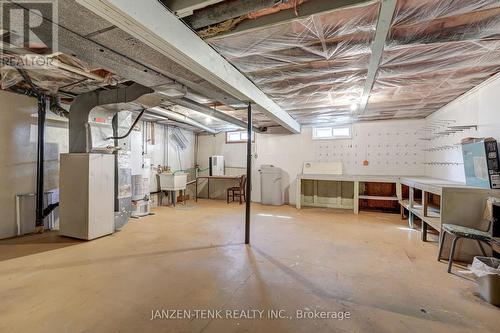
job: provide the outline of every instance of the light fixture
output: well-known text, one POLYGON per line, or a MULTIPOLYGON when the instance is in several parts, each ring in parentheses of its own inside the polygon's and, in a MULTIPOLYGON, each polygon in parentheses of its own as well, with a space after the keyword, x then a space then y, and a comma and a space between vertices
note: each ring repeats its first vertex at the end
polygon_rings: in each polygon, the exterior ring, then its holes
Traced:
POLYGON ((206 123, 210 124, 212 122, 212 118, 210 116, 206 116, 205 120, 206 122, 206 123))
POLYGON ((354 104, 351 104, 350 109, 352 112, 356 111, 358 109, 358 105, 356 103, 352 103, 354 104))

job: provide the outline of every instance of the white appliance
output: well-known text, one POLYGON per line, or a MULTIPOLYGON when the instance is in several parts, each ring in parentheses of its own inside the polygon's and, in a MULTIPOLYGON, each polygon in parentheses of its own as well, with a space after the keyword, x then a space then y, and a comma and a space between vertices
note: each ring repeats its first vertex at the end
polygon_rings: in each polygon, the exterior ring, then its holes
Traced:
POLYGON ((303 174, 308 174, 337 175, 341 175, 343 171, 342 162, 304 162, 303 167, 303 174))
POLYGON ((209 176, 220 176, 224 175, 224 156, 216 155, 209 157, 209 176))
POLYGON ((132 209, 131 216, 134 217, 141 217, 146 216, 150 214, 150 206, 149 199, 145 200, 132 200, 132 209))
POLYGON ((142 152, 142 138, 139 131, 139 135, 132 135, 131 142, 131 187, 132 191, 131 195, 131 217, 140 217, 149 215, 150 185, 151 172, 150 159, 148 158, 144 158, 142 152))
POLYGON ((132 175, 132 196, 131 205, 132 209, 131 214, 132 217, 140 217, 144 216, 149 215, 149 177, 149 168, 144 170, 143 174, 139 175, 132 175))
POLYGON ((72 153, 68 154, 61 154, 60 177, 60 222, 59 231, 60 235, 82 239, 89 240, 113 233, 115 229, 114 218, 114 155, 110 154, 82 153, 72 153))
POLYGON ((271 165, 261 165, 259 172, 260 172, 261 176, 261 203, 265 205, 283 205, 282 175, 282 169, 271 165))

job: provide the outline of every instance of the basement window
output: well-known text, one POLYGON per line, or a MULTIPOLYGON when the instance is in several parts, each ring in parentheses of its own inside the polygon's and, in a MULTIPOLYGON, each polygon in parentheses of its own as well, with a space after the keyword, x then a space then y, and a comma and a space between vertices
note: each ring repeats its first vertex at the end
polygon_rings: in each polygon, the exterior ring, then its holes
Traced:
POLYGON ((313 127, 313 134, 312 132, 313 139, 319 139, 317 140, 326 139, 347 139, 351 138, 351 127, 349 126, 336 127, 329 126, 331 127, 313 127))
MULTIPOLYGON (((246 131, 233 131, 229 132, 226 132, 226 143, 243 143, 247 142, 247 140, 248 136, 246 131)), ((255 136, 253 131, 252 134, 252 142, 255 142, 255 136)))

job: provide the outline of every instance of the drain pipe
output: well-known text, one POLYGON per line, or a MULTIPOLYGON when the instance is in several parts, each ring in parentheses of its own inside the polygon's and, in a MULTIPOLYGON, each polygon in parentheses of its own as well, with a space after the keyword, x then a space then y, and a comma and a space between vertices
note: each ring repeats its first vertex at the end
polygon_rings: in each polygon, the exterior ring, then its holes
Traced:
POLYGON ((45 137, 45 124, 46 120, 47 98, 45 94, 38 90, 25 70, 21 68, 17 68, 17 70, 23 78, 26 83, 31 87, 32 95, 37 98, 38 115, 37 124, 37 155, 36 168, 37 172, 36 179, 36 210, 35 208, 36 215, 35 226, 37 232, 43 232, 44 228, 44 219, 57 205, 51 205, 45 209, 44 206, 44 159, 45 137))
POLYGON ((38 94, 37 99, 38 103, 38 127, 37 132, 38 136, 37 145, 37 156, 36 199, 36 221, 35 226, 43 231, 44 221, 44 158, 45 136, 46 107, 46 97, 42 94, 38 94))
POLYGON ((59 99, 57 96, 51 96, 49 100, 50 104, 50 111, 51 111, 55 114, 61 117, 68 118, 69 120, 69 111, 65 110, 60 104, 59 99))
POLYGON ((217 131, 206 126, 186 116, 163 108, 158 107, 155 107, 148 109, 147 114, 154 116, 158 116, 190 125, 201 129, 212 134, 217 134, 217 131))
MULTIPOLYGON (((243 129, 247 128, 247 123, 229 115, 221 111, 216 110, 204 105, 191 100, 185 97, 177 99, 170 99, 170 101, 176 104, 190 109, 204 114, 209 116, 229 123, 237 126, 243 129)), ((259 127, 253 126, 253 131, 258 133, 262 133, 267 131, 267 127, 259 127)))
MULTIPOLYGON (((114 131, 113 134, 113 136, 105 138, 105 140, 112 140, 110 139, 116 140, 123 139, 129 136, 132 131, 135 127, 143 115, 145 113, 146 109, 142 109, 140 113, 135 120, 128 130, 124 135, 120 136, 114 131)), ((117 133, 118 126, 118 113, 117 113, 113 116, 112 120, 113 128, 115 131, 115 124, 116 126, 116 131, 117 133)), ((118 146, 117 142, 115 142, 115 146, 118 146)))
POLYGON ((31 97, 37 98, 37 93, 32 90, 28 89, 25 89, 14 86, 11 87, 6 90, 11 92, 31 97))

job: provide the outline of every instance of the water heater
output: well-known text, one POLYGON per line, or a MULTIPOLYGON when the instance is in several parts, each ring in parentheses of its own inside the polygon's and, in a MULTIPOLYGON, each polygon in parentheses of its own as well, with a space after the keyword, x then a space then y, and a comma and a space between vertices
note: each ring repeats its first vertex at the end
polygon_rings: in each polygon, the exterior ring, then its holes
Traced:
POLYGON ((220 176, 224 175, 224 156, 215 155, 209 157, 209 175, 212 176, 220 176))

